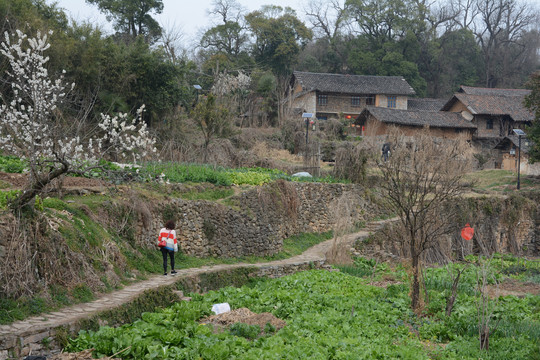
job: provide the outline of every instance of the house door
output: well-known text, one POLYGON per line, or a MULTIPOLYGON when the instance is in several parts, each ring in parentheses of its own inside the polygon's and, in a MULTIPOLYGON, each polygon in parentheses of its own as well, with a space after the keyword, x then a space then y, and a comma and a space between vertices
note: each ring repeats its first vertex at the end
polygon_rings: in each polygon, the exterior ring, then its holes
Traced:
POLYGON ((503 154, 502 166, 500 167, 504 170, 516 171, 517 167, 516 162, 516 157, 513 155, 507 154, 503 154))

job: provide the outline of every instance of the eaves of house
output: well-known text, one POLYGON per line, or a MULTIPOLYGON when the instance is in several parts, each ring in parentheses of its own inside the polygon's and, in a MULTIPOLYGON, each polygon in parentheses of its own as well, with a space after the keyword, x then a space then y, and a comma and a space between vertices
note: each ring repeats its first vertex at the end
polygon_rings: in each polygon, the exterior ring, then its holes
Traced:
POLYGON ((476 129, 476 125, 464 119, 459 113, 445 112, 439 111, 435 112, 427 111, 402 110, 369 106, 358 117, 356 122, 359 126, 365 120, 369 114, 379 121, 388 124, 425 127, 423 126, 442 128, 467 129, 476 129))
POLYGON ((528 122, 533 120, 535 115, 523 106, 524 94, 510 96, 490 95, 475 95, 463 93, 457 93, 440 109, 443 111, 450 111, 455 104, 459 102, 473 115, 508 116, 517 122, 528 122))

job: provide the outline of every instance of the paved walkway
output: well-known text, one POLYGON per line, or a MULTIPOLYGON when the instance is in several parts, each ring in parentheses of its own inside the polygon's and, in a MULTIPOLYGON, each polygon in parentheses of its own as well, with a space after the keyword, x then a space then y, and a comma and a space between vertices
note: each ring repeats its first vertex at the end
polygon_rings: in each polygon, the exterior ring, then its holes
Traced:
POLYGON ((390 220, 369 223, 367 227, 361 231, 325 241, 310 248, 300 255, 287 259, 263 263, 247 264, 248 263, 225 264, 178 270, 178 273, 174 276, 155 275, 147 280, 135 283, 115 292, 105 295, 94 301, 64 308, 59 311, 45 314, 7 325, 0 326, 0 343, 8 336, 25 336, 43 333, 49 329, 71 324, 77 321, 107 310, 115 308, 136 298, 146 290, 172 284, 178 281, 178 277, 187 277, 204 273, 245 267, 263 268, 284 265, 306 264, 326 260, 326 255, 336 242, 348 249, 354 242, 356 238, 369 235, 369 232, 375 230, 390 220))

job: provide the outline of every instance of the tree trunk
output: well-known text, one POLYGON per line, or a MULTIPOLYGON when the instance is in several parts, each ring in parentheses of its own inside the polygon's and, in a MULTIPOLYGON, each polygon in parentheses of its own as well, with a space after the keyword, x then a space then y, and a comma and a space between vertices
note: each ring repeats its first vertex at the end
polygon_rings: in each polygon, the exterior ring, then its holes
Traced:
POLYGON ((53 180, 63 174, 67 173, 69 168, 67 163, 62 163, 62 166, 48 173, 36 178, 30 185, 28 189, 23 191, 15 200, 9 204, 9 207, 14 210, 19 210, 30 202, 37 195, 42 191, 44 187, 48 185, 53 180))
POLYGON ((480 332, 480 349, 488 351, 489 349, 489 339, 490 331, 488 326, 487 325, 481 329, 480 332))
POLYGON ((416 313, 418 313, 420 309, 420 255, 411 247, 412 268, 413 274, 413 278, 411 286, 411 304, 412 310, 416 313))
POLYGON ((460 277, 463 271, 464 270, 458 270, 458 274, 454 280, 452 287, 451 294, 447 299, 446 310, 446 315, 448 318, 451 314, 457 294, 457 290, 459 282, 460 277))

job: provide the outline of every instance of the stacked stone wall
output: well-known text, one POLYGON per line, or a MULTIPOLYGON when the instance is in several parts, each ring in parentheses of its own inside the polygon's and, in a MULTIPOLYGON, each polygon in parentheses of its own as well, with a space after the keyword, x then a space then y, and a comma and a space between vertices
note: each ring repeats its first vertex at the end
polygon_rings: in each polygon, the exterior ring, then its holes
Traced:
POLYGON ((281 251, 284 238, 304 232, 323 232, 332 230, 335 223, 335 201, 345 194, 354 204, 353 222, 361 222, 369 219, 369 214, 376 215, 375 206, 368 201, 361 186, 349 184, 332 184, 278 182, 240 193, 228 201, 229 205, 206 201, 189 201, 181 199, 174 199, 155 207, 149 226, 145 227, 139 222, 137 232, 137 241, 152 247, 158 232, 169 216, 176 221, 178 237, 181 249, 186 254, 196 256, 234 257, 252 255, 271 255, 281 251))

